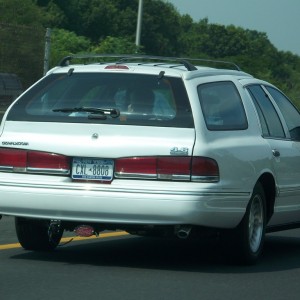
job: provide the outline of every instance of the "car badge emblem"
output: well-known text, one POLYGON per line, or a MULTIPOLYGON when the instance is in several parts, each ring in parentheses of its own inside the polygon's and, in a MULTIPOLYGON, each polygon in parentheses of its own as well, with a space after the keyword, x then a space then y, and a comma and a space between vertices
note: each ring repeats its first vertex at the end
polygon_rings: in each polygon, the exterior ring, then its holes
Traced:
POLYGON ((172 149, 171 147, 170 153, 171 155, 180 156, 184 156, 188 155, 189 149, 186 147, 179 148, 177 147, 173 147, 172 149))
POLYGON ((99 136, 98 133, 93 133, 92 138, 93 139, 98 139, 99 136))

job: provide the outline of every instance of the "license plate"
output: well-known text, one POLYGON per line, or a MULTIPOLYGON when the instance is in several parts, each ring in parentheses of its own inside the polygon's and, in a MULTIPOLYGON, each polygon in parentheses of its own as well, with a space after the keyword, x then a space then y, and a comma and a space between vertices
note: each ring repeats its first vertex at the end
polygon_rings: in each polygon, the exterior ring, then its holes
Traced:
POLYGON ((113 160, 107 159, 80 158, 73 158, 72 171, 72 178, 78 180, 83 180, 106 181, 112 181, 113 177, 114 164, 113 160))

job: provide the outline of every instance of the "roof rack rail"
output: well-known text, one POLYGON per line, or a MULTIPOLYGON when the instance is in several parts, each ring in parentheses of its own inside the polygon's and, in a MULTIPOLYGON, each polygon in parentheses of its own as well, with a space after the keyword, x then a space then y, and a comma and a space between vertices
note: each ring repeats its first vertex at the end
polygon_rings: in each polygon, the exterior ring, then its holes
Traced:
MULTIPOLYGON (((107 58, 115 58, 119 59, 114 63, 120 63, 137 60, 149 60, 147 61, 155 60, 163 62, 172 62, 170 61, 176 62, 176 65, 171 67, 183 65, 188 71, 193 71, 198 69, 189 61, 196 62, 202 62, 212 64, 221 64, 230 66, 237 71, 241 71, 238 65, 232 62, 227 61, 207 59, 191 58, 169 57, 159 56, 141 55, 133 54, 135 55, 124 54, 126 55, 119 54, 121 55, 113 54, 80 54, 76 55, 72 55, 64 57, 60 62, 58 66, 68 66, 72 59, 84 59, 107 58)), ((107 61, 103 61, 102 63, 107 63, 107 61)))

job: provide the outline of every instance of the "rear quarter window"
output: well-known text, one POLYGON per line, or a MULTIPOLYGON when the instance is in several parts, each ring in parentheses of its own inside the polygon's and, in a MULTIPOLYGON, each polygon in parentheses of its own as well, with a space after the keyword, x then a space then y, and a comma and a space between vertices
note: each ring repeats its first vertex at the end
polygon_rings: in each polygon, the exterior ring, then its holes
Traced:
POLYGON ((244 130, 248 128, 248 125, 245 112, 240 95, 239 95, 238 91, 233 83, 228 81, 223 82, 217 82, 202 84, 198 86, 198 95, 206 125, 208 130, 244 130))

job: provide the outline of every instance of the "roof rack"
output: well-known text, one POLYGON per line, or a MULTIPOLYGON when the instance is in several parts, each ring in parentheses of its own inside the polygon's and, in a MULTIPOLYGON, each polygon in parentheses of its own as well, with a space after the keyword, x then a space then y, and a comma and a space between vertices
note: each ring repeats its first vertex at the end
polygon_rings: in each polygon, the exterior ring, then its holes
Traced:
MULTIPOLYGON (((203 62, 209 64, 221 64, 231 66, 230 70, 231 69, 235 69, 233 70, 241 71, 238 65, 232 62, 217 60, 206 59, 190 58, 168 57, 159 56, 139 55, 132 55, 124 54, 126 55, 108 54, 80 54, 68 56, 63 58, 59 64, 61 67, 68 66, 73 59, 86 59, 86 60, 90 59, 103 58, 101 59, 110 58, 116 58, 118 59, 115 63, 119 64, 125 62, 132 62, 136 60, 152 61, 153 60, 162 62, 156 66, 166 64, 172 62, 176 63, 173 67, 183 66, 189 71, 193 71, 198 69, 189 61, 198 62, 203 62)), ((99 63, 108 63, 107 61, 103 61, 99 63)))

